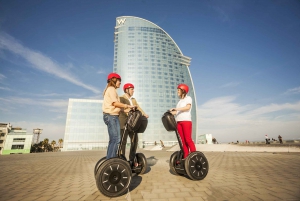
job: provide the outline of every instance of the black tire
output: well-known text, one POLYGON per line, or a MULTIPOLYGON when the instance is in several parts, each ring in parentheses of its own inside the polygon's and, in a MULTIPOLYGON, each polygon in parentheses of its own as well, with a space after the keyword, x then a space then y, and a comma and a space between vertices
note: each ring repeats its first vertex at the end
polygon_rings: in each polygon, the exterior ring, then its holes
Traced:
POLYGON ((94 170, 94 178, 95 176, 97 172, 97 171, 102 163, 106 160, 106 156, 102 158, 96 163, 94 170))
POLYGON ((189 154, 187 158, 185 160, 185 168, 186 172, 190 179, 195 180, 200 180, 204 179, 207 175, 208 174, 209 166, 208 161, 202 152, 200 152, 196 151, 189 154))
POLYGON ((147 160, 144 154, 142 153, 136 153, 136 158, 138 165, 139 163, 140 171, 136 171, 136 174, 141 175, 145 173, 147 169, 147 160))
POLYGON ((104 195, 108 197, 115 197, 120 196, 126 193, 131 182, 132 175, 130 166, 129 166, 128 162, 123 160, 119 158, 112 158, 103 162, 99 168, 96 174, 96 184, 99 191, 104 195))
POLYGON ((177 172, 176 171, 175 166, 179 165, 177 163, 177 162, 179 159, 178 160, 178 155, 179 151, 177 151, 173 153, 170 157, 169 165, 170 169, 171 172, 176 175, 183 175, 177 172))

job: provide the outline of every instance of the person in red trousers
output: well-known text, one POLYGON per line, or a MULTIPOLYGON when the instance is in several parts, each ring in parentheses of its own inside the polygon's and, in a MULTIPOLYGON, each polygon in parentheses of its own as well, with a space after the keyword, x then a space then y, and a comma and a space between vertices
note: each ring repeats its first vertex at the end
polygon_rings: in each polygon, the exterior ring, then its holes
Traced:
POLYGON ((184 158, 186 158, 189 154, 190 153, 196 151, 195 145, 192 139, 192 124, 191 115, 192 103, 192 99, 191 97, 187 95, 189 88, 186 84, 179 84, 177 88, 177 93, 180 99, 175 108, 170 109, 170 110, 175 116, 175 117, 177 124, 177 129, 181 139, 183 147, 184 154, 184 158))

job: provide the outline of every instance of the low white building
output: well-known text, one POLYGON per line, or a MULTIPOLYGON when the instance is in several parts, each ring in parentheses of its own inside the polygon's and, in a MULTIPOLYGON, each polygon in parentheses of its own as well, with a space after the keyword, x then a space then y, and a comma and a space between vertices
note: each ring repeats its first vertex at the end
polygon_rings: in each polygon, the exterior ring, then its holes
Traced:
POLYGON ((9 124, 4 123, 0 123, 0 154, 2 155, 13 154, 30 153, 31 144, 32 142, 33 134, 27 133, 26 129, 24 129, 17 127, 13 127, 8 123, 9 124))
POLYGON ((197 144, 213 144, 212 139, 212 134, 202 134, 198 136, 198 139, 197 144))

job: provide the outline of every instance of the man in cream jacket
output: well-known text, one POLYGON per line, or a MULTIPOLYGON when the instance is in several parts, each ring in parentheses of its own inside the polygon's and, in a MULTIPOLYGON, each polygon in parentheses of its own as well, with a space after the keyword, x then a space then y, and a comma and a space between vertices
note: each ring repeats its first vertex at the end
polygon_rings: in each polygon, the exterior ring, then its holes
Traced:
MULTIPOLYGON (((124 109, 126 110, 121 110, 119 117, 120 122, 121 134, 121 140, 123 137, 123 142, 122 139, 120 143, 121 149, 121 154, 125 156, 125 154, 127 139, 128 135, 129 135, 131 143, 131 145, 129 155, 129 161, 131 161, 133 166, 137 166, 137 164, 133 164, 134 159, 136 152, 136 151, 138 144, 138 134, 134 135, 134 133, 128 130, 124 133, 124 128, 128 117, 128 113, 131 109, 124 109)), ((134 89, 134 85, 130 83, 126 83, 123 87, 124 93, 120 98, 120 102, 124 104, 127 104, 132 106, 136 106, 138 110, 142 112, 143 116, 147 117, 148 119, 148 116, 140 107, 137 102, 135 98, 133 98, 134 89)))

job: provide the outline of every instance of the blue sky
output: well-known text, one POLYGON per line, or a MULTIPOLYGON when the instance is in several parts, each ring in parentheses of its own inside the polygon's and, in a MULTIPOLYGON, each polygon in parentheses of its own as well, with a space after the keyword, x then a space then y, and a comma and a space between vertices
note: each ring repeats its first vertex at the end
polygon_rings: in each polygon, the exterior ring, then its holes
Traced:
POLYGON ((113 61, 113 38, 116 16, 136 16, 149 20, 164 29, 174 40, 180 48, 184 55, 192 58, 190 69, 193 77, 197 97, 199 133, 211 133, 220 142, 264 140, 264 135, 275 138, 280 134, 284 139, 300 139, 300 2, 295 0, 270 1, 214 0, 207 1, 191 0, 182 1, 172 0, 147 0, 106 1, 46 0, 42 1, 30 0, 0 0, 0 122, 9 123, 24 128, 31 132, 34 127, 44 129, 41 137, 56 141, 64 135, 68 98, 82 98, 101 99, 107 74, 112 71, 113 61))

